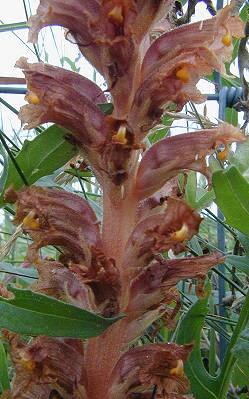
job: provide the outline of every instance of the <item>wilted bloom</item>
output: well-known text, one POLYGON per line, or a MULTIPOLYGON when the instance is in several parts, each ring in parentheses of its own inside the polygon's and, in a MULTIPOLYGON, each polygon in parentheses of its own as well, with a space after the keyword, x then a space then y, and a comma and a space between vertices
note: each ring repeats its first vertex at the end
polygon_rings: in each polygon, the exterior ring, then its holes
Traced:
POLYGON ((180 305, 180 296, 176 287, 179 280, 193 278, 198 280, 199 295, 203 295, 203 282, 209 269, 225 260, 219 252, 198 257, 166 259, 164 252, 171 250, 176 254, 186 250, 187 242, 198 232, 201 216, 183 200, 177 177, 179 173, 191 170, 204 174, 210 184, 211 174, 205 157, 214 152, 220 143, 227 147, 230 143, 246 140, 237 128, 224 124, 212 129, 163 139, 147 150, 143 140, 150 128, 158 122, 165 108, 174 103, 179 111, 188 100, 202 101, 203 97, 196 89, 196 84, 201 77, 214 69, 223 72, 223 61, 229 58, 232 48, 232 37, 242 37, 244 27, 239 19, 231 16, 232 6, 227 6, 213 19, 166 32, 151 43, 150 33, 171 7, 172 1, 118 0, 41 0, 36 15, 30 19, 30 40, 35 41, 41 27, 58 24, 67 28, 66 37, 76 43, 86 58, 93 64, 106 80, 114 108, 111 115, 105 115, 99 104, 107 102, 104 92, 95 84, 75 73, 41 63, 30 64, 22 57, 16 65, 24 70, 28 88, 26 99, 30 103, 21 108, 20 117, 27 129, 46 122, 58 123, 68 129, 68 138, 75 142, 87 163, 92 168, 103 190, 103 221, 99 221, 87 201, 74 194, 52 188, 27 187, 16 193, 10 186, 4 200, 16 203, 16 215, 14 220, 34 241, 28 248, 27 261, 35 263, 40 278, 30 288, 108 317, 123 312, 126 316, 111 326, 99 337, 86 341, 55 338, 38 337, 25 344, 17 335, 8 335, 16 372, 11 393, 4 393, 2 398, 25 399, 69 398, 74 399, 151 399, 153 386, 157 384, 157 399, 185 399, 190 385, 182 370, 193 345, 177 346, 174 342, 130 348, 150 325, 161 318, 171 328, 180 305), (61 252, 59 259, 40 258, 39 249, 48 245, 57 245, 61 252))

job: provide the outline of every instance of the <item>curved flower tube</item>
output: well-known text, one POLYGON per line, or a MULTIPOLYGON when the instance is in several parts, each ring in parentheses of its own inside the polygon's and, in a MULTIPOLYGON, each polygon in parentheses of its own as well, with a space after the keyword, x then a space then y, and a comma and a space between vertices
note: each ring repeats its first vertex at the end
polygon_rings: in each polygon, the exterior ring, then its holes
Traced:
POLYGON ((113 371, 111 377, 111 386, 109 390, 109 399, 120 399, 125 397, 124 395, 132 392, 141 391, 141 386, 146 388, 155 385, 158 387, 158 393, 169 399, 175 398, 174 394, 182 394, 186 393, 189 387, 188 382, 183 370, 183 365, 191 351, 192 345, 180 346, 173 344, 158 344, 146 345, 131 349, 125 354, 120 359, 113 371))
POLYGON ((13 384, 11 399, 24 399, 26 398, 33 399, 54 397, 50 392, 54 392, 55 397, 62 397, 66 399, 77 399, 84 398, 84 385, 85 371, 83 365, 83 346, 80 340, 53 339, 46 337, 38 337, 30 344, 25 343, 15 334, 8 334, 8 340, 11 346, 11 354, 16 370, 16 375, 13 384))
POLYGON ((239 129, 224 123, 217 128, 179 135, 163 139, 151 147, 144 155, 138 169, 134 191, 140 199, 147 197, 157 191, 170 179, 175 176, 181 171, 188 170, 192 170, 200 172, 204 174, 208 180, 210 185, 211 173, 206 163, 206 155, 212 154, 220 143, 226 146, 234 142, 246 141, 246 137, 241 133, 239 129))
POLYGON ((181 27, 163 34, 152 44, 146 53, 141 67, 140 82, 138 89, 134 97, 134 101, 129 114, 129 122, 131 126, 135 128, 140 138, 144 137, 148 130, 160 117, 163 111, 162 106, 166 107, 172 103, 177 104, 177 110, 181 110, 184 104, 191 100, 194 102, 203 102, 204 98, 196 88, 197 83, 201 77, 211 73, 213 69, 224 74, 225 72, 223 62, 230 58, 232 46, 232 37, 242 38, 244 34, 242 21, 237 17, 230 17, 233 8, 232 4, 218 12, 217 16, 211 19, 181 27))
POLYGON ((58 123, 70 130, 76 142, 83 150, 85 154, 94 166, 97 162, 97 157, 96 150, 101 148, 105 144, 107 132, 105 126, 105 116, 96 104, 106 102, 106 98, 99 87, 89 80, 73 72, 67 71, 61 68, 41 63, 29 64, 25 58, 21 58, 15 65, 22 69, 27 80, 28 92, 25 98, 30 104, 21 107, 19 117, 24 124, 26 129, 31 129, 43 123, 50 122, 58 123))
POLYGON ((104 0, 100 1, 92 0, 82 3, 75 0, 66 1, 50 0, 42 0, 37 10, 37 14, 29 19, 29 23, 30 29, 29 40, 33 42, 37 42, 37 36, 40 30, 45 26, 56 25, 60 25, 68 29, 72 42, 78 44, 80 49, 83 54, 105 78, 112 93, 115 105, 118 105, 124 116, 124 109, 129 103, 129 97, 124 96, 124 90, 128 93, 132 88, 135 81, 134 71, 139 60, 139 47, 141 42, 152 24, 162 16, 162 12, 166 13, 171 4, 171 0, 161 0, 156 2, 151 0, 147 1, 141 0, 136 2, 132 0, 104 0))
POLYGON ((33 186, 22 190, 17 193, 11 188, 5 193, 5 197, 8 202, 16 202, 17 208, 14 223, 18 224, 22 223, 24 230, 30 234, 34 241, 30 254, 34 259, 37 255, 37 252, 41 247, 49 245, 58 245, 63 247, 65 251, 65 256, 69 255, 69 260, 83 260, 87 266, 91 266, 91 250, 94 248, 101 250, 101 241, 98 221, 95 214, 87 203, 77 195, 55 189, 45 189, 33 186), (67 223, 69 219, 71 223, 67 223))

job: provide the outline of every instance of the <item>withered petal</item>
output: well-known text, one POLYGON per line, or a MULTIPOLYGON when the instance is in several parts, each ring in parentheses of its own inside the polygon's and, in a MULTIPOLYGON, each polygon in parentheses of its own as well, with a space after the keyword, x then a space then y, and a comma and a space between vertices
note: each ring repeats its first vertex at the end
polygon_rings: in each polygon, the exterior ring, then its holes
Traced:
POLYGON ((185 201, 174 198, 168 198, 166 210, 162 213, 150 216, 138 223, 130 237, 127 244, 124 268, 124 274, 128 280, 138 274, 143 267, 147 266, 156 254, 166 250, 173 249, 176 254, 184 250, 186 242, 198 231, 199 225, 202 220, 198 213, 191 208, 185 201))
POLYGON ((201 130, 197 132, 182 134, 164 139, 155 144, 145 153, 139 166, 134 190, 137 196, 141 199, 149 196, 158 190, 170 179, 181 171, 188 170, 193 170, 203 173, 207 178, 210 184, 211 173, 206 164, 205 156, 214 152, 216 148, 219 144, 229 144, 233 142, 245 141, 246 137, 236 128, 228 124, 224 123, 213 129, 201 130))
POLYGON ((164 394, 182 394, 186 392, 188 388, 188 382, 183 373, 183 369, 176 375, 172 372, 176 367, 186 361, 189 354, 192 348, 192 345, 179 346, 173 343, 157 344, 145 345, 141 347, 132 348, 122 356, 112 372, 108 399, 123 399, 125 393, 133 392, 139 388, 139 392, 145 390, 157 383, 159 394, 163 388, 164 394))
POLYGON ((83 343, 79 340, 54 339, 46 337, 39 337, 34 339, 30 344, 25 344, 17 335, 12 334, 9 339, 11 347, 11 357, 16 369, 16 374, 14 378, 12 391, 13 399, 48 399, 50 394, 53 390, 57 390, 65 399, 80 399, 79 391, 85 382, 85 371, 83 367, 83 343))
POLYGON ((136 93, 129 117, 129 122, 132 127, 136 127, 140 138, 144 136, 152 125, 160 118, 161 114, 160 108, 162 105, 166 106, 173 102, 177 105, 179 111, 187 101, 191 100, 195 102, 204 102, 204 97, 196 90, 196 85, 200 78, 210 73, 214 69, 222 73, 225 73, 223 62, 230 58, 232 50, 232 37, 244 37, 243 22, 237 17, 230 17, 234 5, 228 5, 218 13, 216 17, 200 22, 186 25, 168 32, 160 36, 151 46, 147 52, 142 64, 140 85, 136 93))
POLYGON ((97 248, 101 250, 102 244, 100 234, 99 224, 93 211, 87 202, 77 195, 62 190, 32 186, 22 189, 17 193, 10 188, 5 194, 5 198, 10 202, 16 202, 16 213, 14 223, 18 224, 23 223, 23 228, 34 240, 33 248, 35 257, 39 248, 49 245, 58 245, 62 247, 69 258, 78 261, 83 260, 87 265, 91 264, 92 248, 97 248))
POLYGON ((29 64, 25 58, 22 58, 15 64, 23 70, 27 81, 28 91, 26 98, 30 104, 25 105, 21 108, 19 116, 23 123, 26 123, 25 128, 30 129, 46 122, 52 122, 57 123, 69 129, 72 134, 82 148, 89 151, 89 146, 96 147, 103 145, 105 140, 104 121, 104 115, 101 110, 97 107, 96 103, 106 102, 105 96, 99 87, 89 80, 76 73, 57 67, 42 63, 29 64))
POLYGON ((160 302, 164 302, 171 288, 176 286, 178 282, 184 279, 201 277, 205 276, 208 270, 218 264, 222 263, 224 260, 224 256, 219 252, 213 252, 215 253, 192 258, 184 258, 169 260, 170 259, 153 260, 150 265, 131 281, 129 292, 129 303, 127 309, 129 311, 146 310, 153 306, 160 304, 160 302))
POLYGON ((97 306, 96 306, 93 293, 89 285, 83 283, 78 277, 76 273, 74 273, 64 266, 60 262, 44 259, 42 259, 35 263, 39 275, 39 279, 31 287, 32 290, 49 295, 61 300, 68 301, 78 307, 97 313, 98 311, 97 306))

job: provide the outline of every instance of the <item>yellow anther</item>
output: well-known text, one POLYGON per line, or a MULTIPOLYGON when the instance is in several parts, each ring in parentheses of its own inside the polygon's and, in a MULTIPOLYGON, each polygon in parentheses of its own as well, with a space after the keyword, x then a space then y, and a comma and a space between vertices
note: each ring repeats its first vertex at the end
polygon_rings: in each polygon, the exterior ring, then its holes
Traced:
POLYGON ((29 371, 33 371, 35 369, 36 365, 36 363, 32 360, 28 360, 22 359, 20 362, 23 367, 27 370, 29 371))
POLYGON ((222 42, 225 46, 229 47, 232 43, 232 38, 230 34, 231 33, 228 33, 222 37, 222 42))
POLYGON ((33 229, 37 229, 41 226, 39 224, 39 220, 38 218, 34 218, 34 216, 33 212, 30 212, 23 220, 23 226, 24 228, 33 229))
POLYGON ((178 361, 177 359, 177 365, 176 367, 171 369, 170 371, 170 375, 176 376, 180 376, 180 377, 184 375, 184 371, 183 362, 180 358, 178 361))
POLYGON ((190 79, 190 76, 188 68, 185 66, 182 67, 182 68, 176 71, 176 75, 177 79, 181 80, 184 83, 188 83, 190 79))
POLYGON ((108 17, 118 24, 122 24, 124 19, 123 17, 122 10, 123 12, 122 7, 121 5, 117 5, 108 13, 108 17))
POLYGON ((188 234, 189 230, 187 224, 183 223, 183 224, 180 230, 176 231, 177 232, 172 233, 171 237, 173 240, 181 242, 188 238, 188 234))
POLYGON ((26 99, 30 104, 37 105, 40 103, 40 100, 36 93, 31 91, 31 92, 28 93, 26 97, 26 99))
POLYGON ((223 150, 219 152, 218 152, 217 156, 219 160, 223 162, 227 159, 229 151, 229 149, 227 145, 226 145, 224 149, 225 150, 223 150))
POLYGON ((123 144, 123 145, 127 144, 126 131, 126 127, 125 125, 121 125, 118 130, 118 133, 113 136, 112 135, 112 140, 114 143, 123 144))

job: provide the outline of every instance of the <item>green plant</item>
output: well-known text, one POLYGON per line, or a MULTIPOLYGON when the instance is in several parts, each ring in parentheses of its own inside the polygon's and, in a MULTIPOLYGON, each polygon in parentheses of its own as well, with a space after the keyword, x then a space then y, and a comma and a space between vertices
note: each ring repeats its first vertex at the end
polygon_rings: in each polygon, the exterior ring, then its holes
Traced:
MULTIPOLYGON (((205 276, 209 269, 225 260, 224 254, 207 250, 196 237, 201 221, 200 215, 192 208, 200 209, 213 198, 213 193, 201 192, 196 196, 196 175, 189 173, 187 183, 184 177, 178 182, 178 174, 187 170, 203 173, 210 185, 212 174, 204 157, 214 153, 221 143, 226 147, 217 157, 224 161, 229 143, 246 141, 244 135, 235 127, 225 124, 196 132, 163 138, 158 133, 149 136, 149 149, 145 152, 145 140, 150 131, 160 120, 165 110, 172 111, 172 102, 179 111, 187 101, 203 101, 195 86, 199 79, 213 70, 224 71, 223 64, 232 50, 232 36, 239 38, 243 35, 243 26, 239 18, 230 16, 233 6, 226 6, 215 18, 164 33, 150 44, 150 31, 170 9, 166 1, 90 1, 85 3, 74 0, 68 1, 42 0, 36 14, 30 20, 30 40, 35 41, 41 27, 58 24, 68 28, 67 37, 76 42, 84 55, 106 79, 113 104, 108 103, 105 95, 97 85, 75 73, 41 63, 30 64, 23 58, 16 63, 24 72, 28 88, 26 98, 29 104, 21 108, 20 118, 29 130, 49 121, 57 124, 43 131, 15 156, 9 152, 9 166, 3 177, 2 205, 14 202, 16 206, 14 222, 34 240, 28 247, 26 263, 36 266, 39 278, 31 287, 32 291, 1 287, 2 298, 0 304, 3 314, 0 325, 15 332, 4 334, 10 343, 11 355, 16 371, 11 390, 3 393, 2 398, 50 398, 54 397, 91 399, 160 398, 181 399, 190 388, 182 364, 188 360, 186 370, 195 398, 225 398, 230 380, 230 371, 239 334, 246 324, 247 299, 231 340, 226 359, 218 377, 211 377, 204 368, 197 345, 190 356, 194 338, 199 345, 207 301, 207 293, 204 288, 205 276), (85 199, 62 189, 29 186, 66 163, 79 150, 84 159, 66 169, 69 174, 77 177, 85 199), (176 339, 181 345, 175 344, 166 327, 172 327, 180 306, 180 298, 176 286, 179 282, 191 278, 197 279, 196 290, 201 299, 193 306, 177 327, 176 339), (159 319, 165 323, 160 332, 172 341, 130 347, 139 340, 140 344, 151 335, 150 328, 156 333, 156 323, 159 319), (97 199, 100 191, 85 191, 91 183, 101 186, 103 213, 96 216, 90 205, 93 196, 97 199), (200 256, 170 259, 166 254, 171 249, 176 255, 187 251, 200 256), (49 246, 55 246, 53 259, 41 256, 40 249, 49 246), (27 334, 34 338, 20 337, 16 333, 27 334), (83 180, 94 175, 97 180, 83 180), (195 332, 188 327, 196 323, 195 332), (90 338, 85 343, 80 338, 90 338)), ((2 378, 3 390, 9 389, 4 372, 2 378)), ((164 123, 171 123, 165 116, 164 123)))

